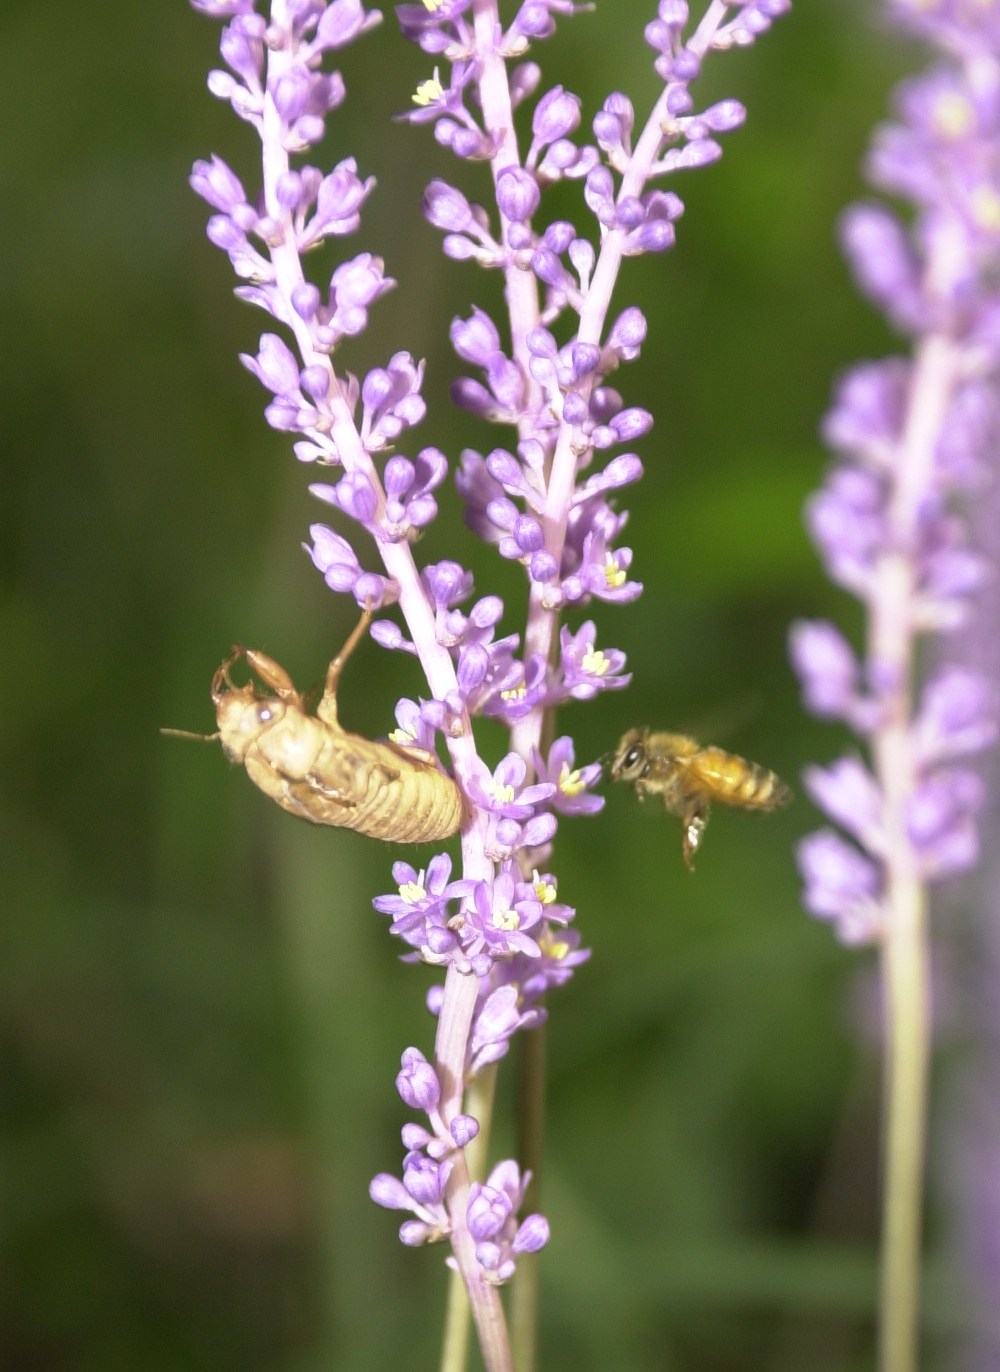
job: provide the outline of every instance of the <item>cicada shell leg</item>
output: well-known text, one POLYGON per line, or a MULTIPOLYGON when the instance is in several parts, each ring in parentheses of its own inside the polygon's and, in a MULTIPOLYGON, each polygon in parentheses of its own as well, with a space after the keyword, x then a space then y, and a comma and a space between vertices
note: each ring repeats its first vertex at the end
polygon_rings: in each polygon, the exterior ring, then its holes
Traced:
POLYGON ((316 711, 318 717, 328 724, 338 727, 336 695, 339 678, 345 665, 370 624, 372 617, 372 608, 367 602, 360 619, 341 650, 331 662, 327 670, 323 694, 316 711))
POLYGON ((303 708, 303 701, 287 671, 271 657, 259 650, 249 649, 241 649, 248 665, 264 684, 272 690, 279 699, 299 708, 303 708))

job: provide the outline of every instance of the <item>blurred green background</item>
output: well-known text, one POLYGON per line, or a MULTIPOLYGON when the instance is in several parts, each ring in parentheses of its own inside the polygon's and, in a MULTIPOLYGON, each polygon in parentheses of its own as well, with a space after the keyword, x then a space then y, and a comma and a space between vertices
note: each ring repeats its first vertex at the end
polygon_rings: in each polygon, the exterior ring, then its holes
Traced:
MULTIPOLYGON (((368 1201, 370 1175, 398 1168, 404 1111, 392 1085, 402 1048, 432 1045, 427 969, 403 967, 370 898, 391 887, 390 862, 422 856, 288 819, 213 750, 162 739, 158 727, 211 728, 210 674, 234 640, 265 647, 303 684, 317 679, 354 620, 354 608, 326 591, 299 544, 324 516, 286 442, 263 424, 264 393, 236 361, 269 322, 232 298, 229 263, 204 240, 205 209, 186 186, 191 161, 217 151, 255 185, 252 132, 204 90, 220 30, 182 3, 8 3, 0 62, 3 348, 2 867, 6 889, 0 951, 3 1194, 0 1365, 21 1371, 370 1372, 435 1366, 444 1288, 443 1250, 405 1251, 395 1239, 398 1218, 368 1201)), ((693 877, 681 867, 676 829, 620 788, 597 821, 563 822, 553 865, 593 959, 551 1004, 548 1166, 543 1193, 554 1236, 542 1263, 542 1368, 596 1372, 850 1372, 871 1367, 878 1069, 858 1025, 871 959, 844 951, 800 910, 792 843, 818 820, 806 799, 768 820, 718 814, 693 877)), ((802 716, 784 645, 791 619, 831 613, 856 634, 857 610, 824 582, 802 528, 801 505, 826 465, 815 435, 834 375, 854 358, 885 352, 889 336, 851 288, 834 239, 836 215, 860 190, 859 161, 894 80, 918 55, 878 27, 875 0, 804 0, 753 49, 711 59, 702 98, 739 97, 750 114, 716 166, 675 182, 687 205, 675 252, 627 265, 617 303, 641 302, 651 326, 643 357, 618 377, 627 400, 656 412, 627 539, 646 594, 626 610, 594 604, 600 642, 630 654, 634 686, 562 715, 585 761, 636 723, 701 730, 796 781, 803 764, 833 756, 844 739, 802 716)), ((449 412, 449 319, 498 300, 498 281, 446 260, 416 210, 424 181, 456 170, 427 132, 391 122, 428 66, 389 21, 344 55, 349 104, 333 121, 323 160, 352 155, 380 184, 346 253, 374 249, 400 283, 341 362, 360 374, 401 347, 427 358, 430 416, 415 438, 450 453, 507 440, 449 412)), ((653 0, 604 0, 536 50, 547 80, 581 92, 589 116, 613 88, 646 109, 656 90, 641 32, 653 0)), ((340 699, 345 724, 375 735, 389 730, 395 698, 421 689, 412 663, 366 644, 349 666, 340 699)), ((422 556, 455 556, 508 598, 508 632, 523 623, 523 587, 466 533, 450 483, 422 556)), ((464 189, 485 196, 486 169, 464 168, 464 189)), ((574 215, 578 187, 570 185, 557 212, 574 215)))

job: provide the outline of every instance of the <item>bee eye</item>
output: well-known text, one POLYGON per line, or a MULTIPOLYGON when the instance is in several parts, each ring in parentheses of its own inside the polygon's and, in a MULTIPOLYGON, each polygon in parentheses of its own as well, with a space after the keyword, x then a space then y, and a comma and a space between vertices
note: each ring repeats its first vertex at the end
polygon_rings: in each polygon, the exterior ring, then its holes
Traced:
POLYGON ((640 746, 635 745, 628 750, 623 761, 623 767, 630 769, 640 763, 643 759, 643 751, 640 746))
POLYGON ((263 725, 270 723, 274 716, 273 708, 270 704, 262 703, 257 706, 256 711, 256 717, 258 724, 263 725))

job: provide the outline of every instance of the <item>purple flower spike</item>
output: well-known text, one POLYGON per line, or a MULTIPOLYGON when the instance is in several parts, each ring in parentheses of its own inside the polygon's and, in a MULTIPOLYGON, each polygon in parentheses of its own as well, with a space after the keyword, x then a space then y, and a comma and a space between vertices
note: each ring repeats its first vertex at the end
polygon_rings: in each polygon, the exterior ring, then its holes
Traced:
MULTIPOLYGON (((975 818, 983 789, 973 772, 939 764, 989 748, 997 737, 997 684, 948 660, 947 645, 921 650, 919 638, 960 625, 993 570, 971 542, 962 506, 980 485, 995 443, 997 351, 988 385, 967 379, 981 364, 979 320, 1000 314, 1000 236, 977 240, 970 230, 978 167, 1000 161, 996 119, 977 122, 982 92, 971 76, 976 37, 963 34, 960 48, 945 12, 916 20, 916 10, 896 0, 892 15, 924 32, 945 59, 926 77, 903 84, 898 95, 899 121, 878 131, 869 165, 873 183, 913 202, 913 215, 901 216, 878 202, 853 207, 842 217, 842 238, 860 287, 913 342, 912 355, 857 365, 839 384, 823 430, 835 459, 822 488, 807 504, 807 523, 831 578, 861 599, 868 617, 869 658, 861 663, 833 625, 805 620, 792 628, 790 648, 808 709, 844 721, 870 741, 878 775, 848 758, 828 769, 806 769, 807 788, 823 809, 861 842, 888 893, 904 889, 912 868, 928 881, 972 866, 978 853, 975 818), (939 662, 920 690, 918 666, 921 659, 939 662)), ((825 918, 859 906, 848 893, 852 881, 874 891, 867 860, 852 851, 850 862, 826 834, 808 852, 806 904, 825 918)), ((842 934, 892 937, 916 926, 889 902, 881 919, 852 915, 842 934)), ((755 6, 756 23, 770 14, 755 6)), ((995 59, 995 33, 986 46, 995 59)))
MULTIPOLYGON (((384 811, 424 803, 432 774, 460 804, 462 873, 442 851, 418 868, 396 861, 392 889, 372 902, 403 947, 403 960, 444 968, 444 982, 426 997, 437 1024, 433 1049, 406 1048, 395 1084, 402 1101, 422 1118, 405 1122, 400 1175, 378 1174, 369 1187, 376 1204, 402 1212, 399 1239, 407 1246, 450 1240, 449 1264, 463 1275, 490 1369, 512 1366, 497 1287, 512 1277, 518 1254, 539 1251, 550 1235, 544 1215, 518 1216, 529 1179, 511 1159, 477 1182, 470 1174, 481 1123, 465 1110, 464 1084, 506 1055, 513 1037, 544 1022, 549 995, 589 958, 551 871, 558 824, 600 811, 601 764, 576 765, 573 741, 551 728, 554 707, 628 685, 624 652, 598 649, 595 624, 559 625, 566 606, 626 604, 640 595, 621 500, 644 468, 636 447, 652 429, 652 415, 627 401, 623 380, 646 340, 647 320, 634 304, 609 317, 624 259, 674 247, 684 204, 663 178, 710 163, 745 112, 732 98, 698 105, 694 86, 708 54, 751 42, 781 9, 785 0, 729 0, 711 4, 693 25, 683 0, 662 0, 647 34, 663 86, 645 111, 619 90, 606 95, 588 143, 580 97, 545 81, 534 51, 565 20, 590 8, 583 0, 524 0, 502 19, 474 0, 425 0, 396 7, 400 29, 427 57, 401 132, 412 140, 422 130, 456 157, 456 185, 436 177, 423 189, 422 214, 442 235, 443 259, 503 274, 493 318, 469 299, 449 330, 461 366, 449 385, 456 408, 506 430, 483 448, 450 453, 403 438, 425 419, 424 366, 405 346, 366 372, 348 361, 376 303, 389 311, 394 278, 368 244, 339 250, 362 227, 376 182, 347 151, 333 167, 321 159, 328 122, 347 100, 345 77, 331 63, 382 18, 357 0, 191 0, 196 8, 224 22, 220 66, 208 83, 262 143, 257 184, 217 157, 194 164, 190 185, 211 209, 208 237, 230 257, 240 299, 266 312, 270 330, 242 361, 265 388, 267 423, 293 436, 296 459, 325 469, 309 491, 329 508, 332 525, 313 523, 306 551, 328 586, 370 612, 397 603, 400 611, 369 626, 376 643, 419 660, 427 681, 396 703, 396 728, 375 753, 340 732, 329 693, 318 706, 297 786, 384 811), (527 617, 509 626, 510 601, 474 584, 467 562, 435 531, 450 461, 468 526, 508 561, 523 585, 527 617), (481 715, 510 730, 495 768, 478 757, 481 715), (468 160, 488 163, 487 177, 468 178, 468 160)), ((976 574, 950 524, 946 494, 923 512, 920 536, 924 616, 953 615, 976 574)), ((941 761, 984 733, 989 710, 952 681, 926 699, 925 747, 941 761)), ((973 800, 960 774, 937 771, 948 797, 928 793, 911 818, 930 861, 953 860, 973 800)), ((859 493, 837 489, 825 504, 829 540, 852 574, 871 577, 872 551, 841 546, 859 493)), ((958 433, 993 429, 972 381, 936 461, 943 473, 963 466, 958 433)), ((864 703, 847 671, 837 706, 846 714, 864 703)), ((1000 316, 976 320, 981 338, 1000 337, 1000 316)), ((834 808, 850 777, 824 781, 834 808)))

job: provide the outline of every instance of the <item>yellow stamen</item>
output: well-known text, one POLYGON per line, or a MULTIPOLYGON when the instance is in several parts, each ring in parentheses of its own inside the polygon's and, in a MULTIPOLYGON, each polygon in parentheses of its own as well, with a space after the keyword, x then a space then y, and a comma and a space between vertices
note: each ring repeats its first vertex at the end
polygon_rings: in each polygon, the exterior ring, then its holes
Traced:
POLYGON ((991 187, 984 184, 975 189, 970 198, 970 205, 974 221, 979 228, 987 232, 994 233, 1000 230, 1000 195, 991 187))
POLYGON ((565 796, 572 797, 577 795, 586 789, 579 769, 570 770, 569 765, 564 762, 559 773, 558 788, 565 796))
POLYGON ((532 878, 534 894, 541 904, 547 905, 555 902, 557 893, 555 883, 549 879, 542 878, 536 870, 533 871, 532 878))
POLYGON ((430 105, 443 98, 444 89, 440 81, 439 69, 435 68, 433 77, 421 82, 412 98, 414 104, 422 107, 430 105))
POLYGON ((938 98, 935 102, 933 112, 933 123, 935 130, 941 137, 956 140, 970 132, 974 125, 974 113, 968 100, 955 91, 938 98))
POLYGON ((592 645, 584 655, 581 663, 584 673, 595 676, 604 676, 610 669, 611 663, 602 650, 596 650, 592 645))
POLYGON ((495 928, 510 932, 517 929, 520 923, 520 919, 518 914, 515 909, 511 908, 506 909, 493 912, 492 921, 495 928))
POLYGON ((551 930, 546 930, 539 939, 539 943, 543 956, 547 957, 554 961, 562 961, 571 950, 568 942, 555 937, 551 930))
POLYGON ((604 573, 607 586, 611 589, 621 586, 626 581, 626 573, 619 565, 612 554, 608 554, 605 562, 604 573))

